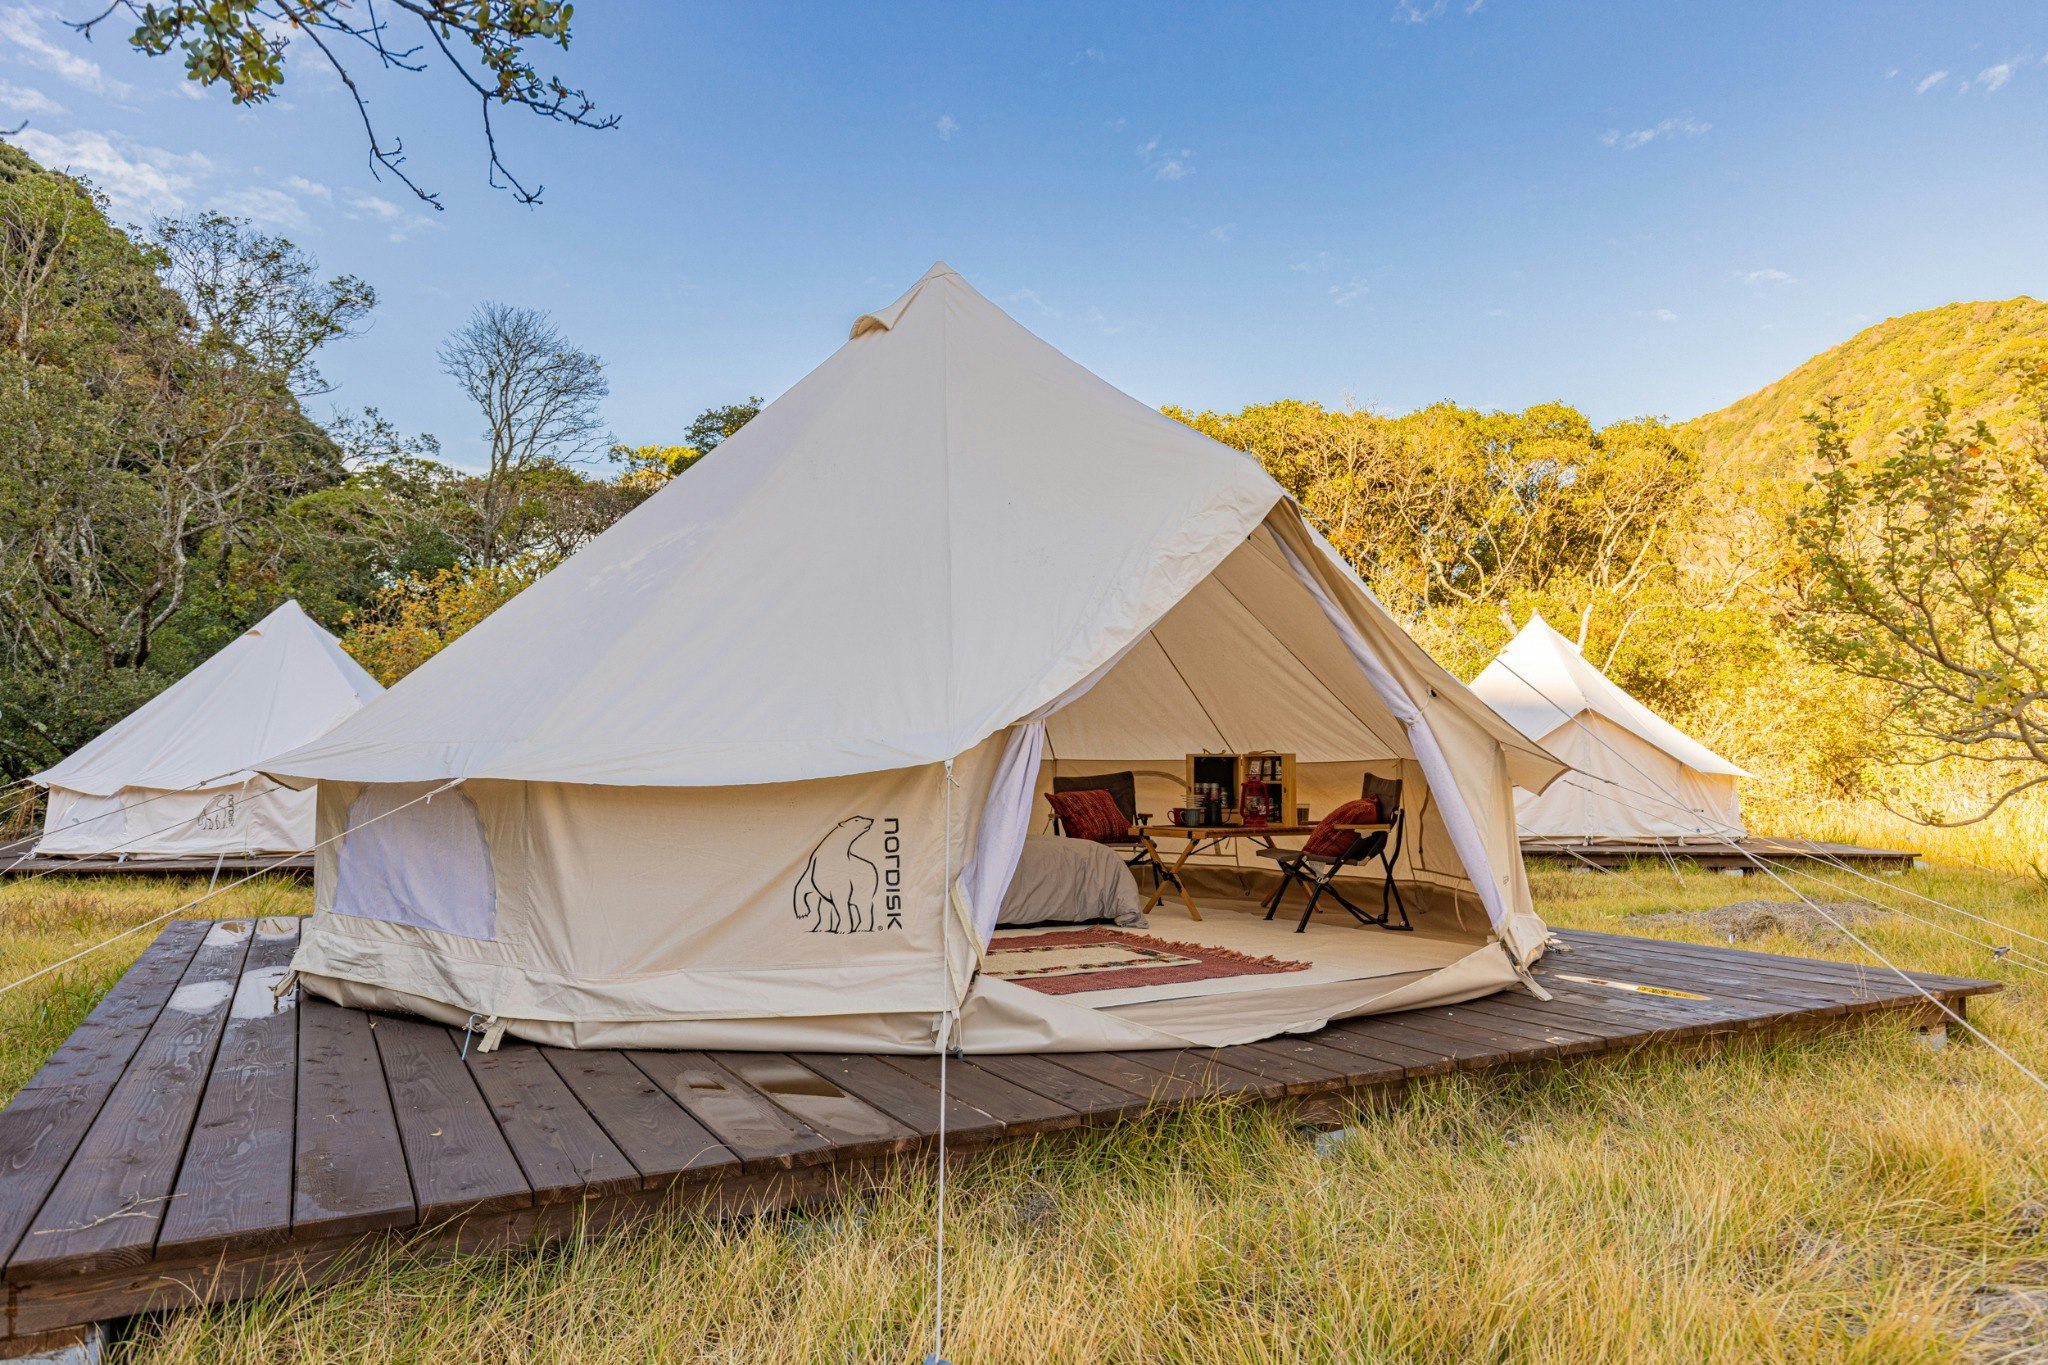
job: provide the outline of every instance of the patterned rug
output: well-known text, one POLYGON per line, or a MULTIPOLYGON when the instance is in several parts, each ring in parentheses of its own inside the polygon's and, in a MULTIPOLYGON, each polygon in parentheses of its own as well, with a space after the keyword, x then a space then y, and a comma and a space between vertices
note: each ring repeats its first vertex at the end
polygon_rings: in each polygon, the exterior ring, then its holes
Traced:
POLYGON ((1008 938, 997 936, 986 954, 984 973, 1051 995, 1056 995, 1308 970, 1310 963, 1255 957, 1212 946, 1166 941, 1110 927, 1091 927, 1008 938))

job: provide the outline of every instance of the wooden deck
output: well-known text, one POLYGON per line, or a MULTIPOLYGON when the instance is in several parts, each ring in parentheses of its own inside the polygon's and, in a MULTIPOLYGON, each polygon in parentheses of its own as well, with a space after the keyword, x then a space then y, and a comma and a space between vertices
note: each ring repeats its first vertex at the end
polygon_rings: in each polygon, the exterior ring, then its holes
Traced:
POLYGON ((125 855, 36 855, 31 851, 39 835, 0 844, 0 877, 26 877, 44 874, 173 876, 234 878, 261 871, 308 880, 312 875, 314 860, 312 854, 161 856, 125 855))
POLYGON ((1920 855, 1915 851, 1871 848, 1858 845, 1799 839, 1752 836, 1738 841, 1624 840, 1586 841, 1524 838, 1520 847, 1525 858, 1540 858, 1572 866, 1614 867, 1633 860, 1688 860, 1706 869, 1755 873, 1757 860, 1769 863, 1845 863, 1860 870, 1909 871, 1920 855))
MULTIPOLYGON (((566 1051, 510 1042, 492 1054, 461 1054, 459 1033, 411 1018, 371 1014, 309 999, 274 1009, 271 993, 296 945, 296 919, 172 922, 0 1116, 0 1243, 8 1300, 0 1356, 50 1346, 100 1320, 246 1295, 278 1282, 345 1274, 363 1239, 397 1237, 425 1255, 512 1248, 534 1238, 629 1224, 667 1206, 718 1215, 807 1203, 932 1148, 938 1119, 936 1058, 813 1054, 566 1051)), ((955 1152, 1213 1099, 1280 1101, 1339 1116, 1335 1101, 1458 1070, 1485 1071, 1717 1035, 1822 1027, 1873 1014, 1939 1024, 1939 1011, 1887 971, 1569 930, 1535 973, 1556 996, 1548 1003, 1520 990, 1461 1005, 1346 1022, 1309 1035, 1214 1050, 978 1057, 949 1064, 948 1142, 955 1152), (1697 998, 1629 992, 1622 983, 1676 989, 1697 998)), ((1918 983, 1957 1011, 1996 983, 1927 974, 1918 983)))

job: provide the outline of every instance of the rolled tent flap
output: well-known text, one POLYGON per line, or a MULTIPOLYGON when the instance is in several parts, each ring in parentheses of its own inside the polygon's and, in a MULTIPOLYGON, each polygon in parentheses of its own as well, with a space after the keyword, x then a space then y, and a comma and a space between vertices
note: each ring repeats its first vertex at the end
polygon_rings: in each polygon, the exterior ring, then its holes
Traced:
POLYGON ((1565 771, 1565 765, 1510 730, 1494 713, 1440 668, 1394 624, 1296 513, 1272 517, 1268 524, 1298 576, 1311 591, 1382 700, 1405 727, 1416 757, 1436 797, 1447 832, 1497 933, 1523 965, 1539 955, 1548 932, 1534 912, 1514 822, 1508 754, 1516 749, 1535 780, 1546 786, 1565 771))
POLYGON ((1514 842, 1509 772, 1544 783, 1561 767, 1432 664, 1320 541, 1258 463, 1119 393, 1035 338, 940 265, 717 451, 320 741, 265 762, 266 773, 320 789, 316 908, 295 963, 312 989, 347 1003, 403 1006, 443 1019, 490 1015, 536 1041, 591 1045, 929 1050, 942 1017, 960 1011, 963 1047, 991 1050, 1112 1038, 1140 1047, 1303 1027, 1393 1000, 1456 999, 1498 988, 1542 946, 1514 842), (1449 923, 1433 935, 1311 934, 1293 1006, 1280 979, 1197 981, 1194 994, 1255 986, 1264 1002, 1188 1006, 1051 997, 976 973, 1055 749, 1175 760, 1213 737, 1246 748, 1288 743, 1358 788, 1354 761, 1391 762, 1423 787, 1403 868, 1437 888, 1476 894, 1507 953, 1449 923), (1421 874, 1421 844, 1454 852, 1421 874))

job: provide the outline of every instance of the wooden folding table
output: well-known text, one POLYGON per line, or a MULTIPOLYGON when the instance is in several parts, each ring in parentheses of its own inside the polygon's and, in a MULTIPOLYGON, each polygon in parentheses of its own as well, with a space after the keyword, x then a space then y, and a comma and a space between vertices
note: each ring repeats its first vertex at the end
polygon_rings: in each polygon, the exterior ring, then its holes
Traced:
POLYGON ((1205 848, 1217 848, 1234 839, 1254 838, 1270 849, 1276 837, 1306 837, 1318 827, 1314 824, 1224 825, 1183 826, 1167 824, 1138 826, 1137 833, 1158 871, 1158 883, 1142 909, 1147 915, 1162 901, 1169 888, 1179 896, 1194 920, 1202 920, 1200 912, 1178 875, 1191 855, 1205 848), (1169 867, 1155 841, 1162 836, 1183 840, 1184 844, 1169 867))

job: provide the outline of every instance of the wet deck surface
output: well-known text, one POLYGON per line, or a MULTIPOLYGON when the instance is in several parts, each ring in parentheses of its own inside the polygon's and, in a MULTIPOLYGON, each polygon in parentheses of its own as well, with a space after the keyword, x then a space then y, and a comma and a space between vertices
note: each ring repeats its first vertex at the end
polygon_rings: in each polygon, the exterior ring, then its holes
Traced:
MULTIPOLYGON (((397 1235, 436 1255, 517 1246, 537 1236, 618 1225, 676 1206, 717 1214, 807 1202, 934 1143, 940 1115, 936 1058, 825 1054, 571 1051, 508 1041, 493 1053, 463 1055, 459 1030, 305 999, 277 1008, 271 993, 297 945, 297 919, 172 922, 0 1116, 0 1250, 9 1297, 1 1355, 101 1319, 243 1295, 284 1279, 345 1272, 345 1255, 367 1234, 397 1235)), ((1460 1070, 1483 1071, 1739 1032, 1806 1030, 1856 1016, 1903 1013, 1932 1024, 1940 1013, 1914 986, 1881 969, 1579 931, 1559 931, 1565 947, 1537 965, 1550 1002, 1518 989, 1474 1002, 1339 1023, 1312 1034, 1213 1050, 973 1057, 948 1064, 947 1142, 956 1151, 1223 1098, 1310 1104, 1460 1070)), ((1922 973, 1915 983, 1955 1010, 1996 983, 1922 973)))

